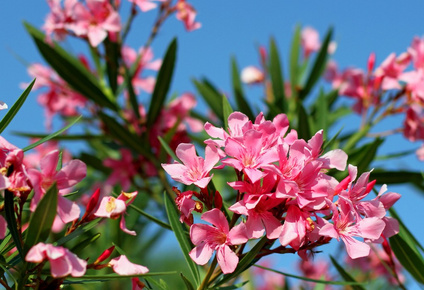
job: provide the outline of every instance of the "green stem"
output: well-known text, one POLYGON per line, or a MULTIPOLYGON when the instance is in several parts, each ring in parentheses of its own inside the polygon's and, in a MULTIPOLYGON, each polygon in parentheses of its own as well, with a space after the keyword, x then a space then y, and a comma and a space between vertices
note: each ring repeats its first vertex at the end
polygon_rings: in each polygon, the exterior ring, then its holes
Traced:
POLYGON ((214 271, 217 264, 217 258, 216 255, 212 262, 206 275, 201 284, 198 288, 198 290, 202 290, 207 289, 207 287, 209 284, 210 277, 211 277, 214 271))

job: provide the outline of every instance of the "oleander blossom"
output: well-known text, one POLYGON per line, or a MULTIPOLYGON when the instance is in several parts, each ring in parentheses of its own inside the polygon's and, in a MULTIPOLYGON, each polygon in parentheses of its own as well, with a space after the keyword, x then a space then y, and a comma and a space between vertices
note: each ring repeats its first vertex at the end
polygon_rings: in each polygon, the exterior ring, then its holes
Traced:
POLYGON ((209 176, 210 171, 220 159, 217 149, 211 146, 207 146, 205 152, 205 159, 196 155, 196 151, 194 145, 185 143, 181 143, 177 148, 176 153, 177 157, 181 160, 183 164, 176 161, 174 164, 162 164, 163 169, 175 180, 187 185, 194 184, 201 188, 205 188, 211 179, 213 175, 209 176))
POLYGON ((80 277, 84 275, 86 271, 87 261, 79 258, 74 254, 67 249, 63 247, 58 246, 54 246, 50 244, 38 243, 29 250, 25 258, 25 261, 33 263, 40 263, 46 260, 50 261, 50 270, 53 278, 57 278, 69 276, 76 277, 80 277))
POLYGON ((191 250, 189 254, 192 259, 199 265, 203 265, 207 263, 211 257, 214 251, 216 251, 217 260, 224 274, 231 273, 235 270, 239 260, 238 256, 231 250, 230 246, 246 243, 248 239, 247 237, 245 225, 241 223, 230 230, 228 223, 223 213, 216 208, 202 214, 202 220, 210 223, 214 226, 203 224, 195 224, 190 227, 190 237, 193 243, 196 247, 191 250))
POLYGON ((333 238, 345 243, 348 255, 352 258, 366 257, 370 251, 369 243, 379 243, 398 232, 397 220, 386 216, 388 210, 400 197, 398 193, 386 192, 387 186, 382 186, 378 196, 366 201, 366 199, 377 181, 369 180, 370 172, 365 172, 357 179, 357 167, 348 165, 348 176, 340 182, 328 172, 346 170, 348 157, 346 153, 339 149, 323 152, 324 134, 322 129, 308 140, 300 139, 294 129, 289 132, 289 123, 286 115, 282 114, 275 116, 273 120, 266 120, 262 112, 258 115, 253 122, 241 112, 234 112, 229 115, 227 130, 216 127, 209 123, 204 124, 205 131, 211 138, 206 140, 205 159, 197 156, 194 144, 181 143, 177 148, 176 154, 182 162, 162 165, 165 170, 176 181, 187 185, 196 184, 200 189, 181 192, 174 188, 177 194, 176 203, 181 213, 180 221, 190 224, 190 237, 195 247, 190 253, 190 257, 199 265, 207 264, 214 251, 224 274, 233 272, 238 263, 239 251, 231 251, 232 246, 246 243, 248 239, 259 239, 265 236, 271 240, 277 240, 286 251, 299 254, 303 259, 308 259, 308 254, 313 248, 327 243, 333 238), (222 202, 213 203, 211 196, 220 196, 220 192, 206 186, 214 176, 209 172, 213 167, 216 172, 225 169, 233 169, 235 179, 226 179, 227 183, 238 198, 234 201, 227 200, 228 211, 232 211, 237 219, 232 221, 230 227, 222 209, 222 202), (200 212, 206 209, 201 218, 212 225, 197 223, 191 214, 195 210, 200 212), (215 166, 219 160, 221 165, 215 166))

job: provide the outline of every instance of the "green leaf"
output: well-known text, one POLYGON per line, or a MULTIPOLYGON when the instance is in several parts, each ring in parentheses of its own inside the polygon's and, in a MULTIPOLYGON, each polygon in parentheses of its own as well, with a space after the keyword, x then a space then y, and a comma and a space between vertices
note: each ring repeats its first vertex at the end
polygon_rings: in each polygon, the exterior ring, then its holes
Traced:
POLYGON ((228 286, 214 288, 217 290, 233 290, 242 289, 244 285, 245 285, 250 282, 248 281, 246 281, 232 285, 228 286))
POLYGON ((169 46, 167 50, 160 69, 158 73, 154 90, 151 98, 150 105, 147 117, 147 121, 146 125, 148 129, 154 124, 161 111, 167 95, 171 82, 175 64, 176 58, 177 44, 177 40, 174 38, 169 46))
POLYGON ((316 126, 314 131, 318 131, 322 129, 323 131, 323 138, 326 139, 328 126, 328 105, 326 96, 324 93, 323 89, 321 87, 319 95, 315 104, 316 108, 317 108, 316 112, 315 121, 316 126))
POLYGON ((213 113, 224 123, 224 119, 222 113, 222 94, 218 92, 212 84, 206 80, 203 80, 203 82, 200 82, 194 79, 192 80, 198 92, 203 98, 209 106, 213 113))
POLYGON ((332 36, 333 30, 334 29, 330 28, 327 33, 319 52, 315 59, 315 60, 310 73, 307 79, 305 84, 301 90, 299 94, 300 99, 303 100, 309 94, 313 87, 319 79, 324 71, 326 66, 328 55, 328 47, 330 43, 332 36))
POLYGON ((57 213, 58 191, 56 183, 54 183, 47 191, 37 206, 31 217, 29 224, 25 241, 25 253, 33 246, 39 242, 45 242, 49 236, 54 219, 57 213))
POLYGON ((133 85, 132 86, 132 81, 133 75, 131 75, 128 68, 126 66, 125 69, 125 80, 127 91, 129 96, 129 100, 134 113, 138 121, 141 118, 139 110, 139 106, 133 85))
POLYGON ((53 244, 56 246, 61 246, 77 237, 79 237, 86 232, 87 232, 99 224, 102 219, 103 218, 98 218, 94 220, 93 220, 88 223, 78 227, 77 229, 68 235, 61 238, 55 242, 53 244))
POLYGON ((371 163, 373 161, 379 147, 383 142, 384 140, 380 138, 377 138, 376 140, 371 143, 366 144, 359 148, 353 153, 352 152, 349 156, 349 163, 357 166, 358 170, 358 172, 364 172, 368 170, 371 163))
POLYGON ((186 289, 189 290, 195 290, 195 289, 191 282, 181 273, 180 272, 180 277, 181 277, 183 281, 186 286, 186 289))
POLYGON ((100 106, 109 108, 115 111, 117 110, 117 106, 113 99, 113 96, 106 95, 102 87, 94 74, 87 69, 79 60, 70 54, 56 43, 50 44, 45 41, 45 35, 39 30, 28 23, 24 23, 26 29, 33 39, 39 51, 47 63, 57 72, 60 77, 76 91, 100 106))
POLYGON ((411 183, 418 186, 422 188, 424 185, 424 180, 421 174, 417 172, 400 170, 401 171, 388 171, 376 169, 377 170, 372 171, 370 178, 376 179, 378 184, 394 184, 411 183))
POLYGON ((232 81, 233 87, 233 91, 237 105, 237 110, 238 110, 244 113, 250 120, 254 121, 255 117, 244 95, 242 85, 240 80, 240 76, 238 66, 235 57, 232 57, 231 61, 232 81))
POLYGON ((21 149, 25 152, 36 147, 41 144, 46 142, 54 138, 64 132, 71 127, 80 120, 82 116, 80 116, 78 117, 66 126, 63 128, 51 134, 32 144, 27 146, 25 148, 21 149))
POLYGON ((174 160, 180 162, 178 163, 183 163, 175 154, 173 151, 161 136, 158 136, 158 139, 164 149, 174 160))
MULTIPOLYGON (((54 140, 62 140, 70 141, 91 140, 102 140, 106 137, 102 135, 81 134, 75 134, 71 135, 58 135, 52 138, 49 139, 54 140)), ((49 134, 39 133, 29 133, 13 131, 10 133, 17 136, 19 136, 31 138, 45 138, 50 135, 49 134)))
POLYGON ((291 49, 290 54, 290 74, 291 90, 292 94, 291 98, 295 98, 295 96, 297 96, 299 77, 299 63, 298 65, 299 59, 300 50, 301 32, 301 27, 297 24, 293 37, 291 49))
POLYGON ((312 137, 311 132, 309 121, 309 116, 301 102, 299 102, 298 105, 298 127, 297 129, 299 138, 307 141, 308 140, 312 137))
POLYGON ((179 244, 192 275, 195 282, 197 288, 200 284, 200 275, 198 267, 190 257, 189 254, 193 247, 188 234, 184 228, 184 224, 179 221, 179 214, 177 211, 174 201, 165 193, 164 196, 165 205, 169 221, 172 228, 179 244))
POLYGON ((424 284, 424 260, 422 256, 418 252, 415 247, 413 249, 400 235, 396 235, 389 238, 391 247, 397 258, 402 265, 414 278, 418 283, 424 284))
POLYGON ((14 104, 8 111, 1 121, 0 124, 0 132, 1 134, 4 130, 12 120, 16 114, 22 106, 27 98, 35 82, 35 78, 24 91, 18 99, 14 104))
POLYGON ((229 128, 228 127, 228 118, 233 111, 233 110, 226 96, 223 93, 222 98, 222 106, 223 118, 225 129, 229 128))
POLYGON ((15 214, 14 203, 14 197, 13 192, 10 191, 6 189, 4 192, 4 203, 5 217, 7 224, 9 230, 12 236, 15 245, 18 251, 20 257, 22 261, 24 261, 25 255, 22 246, 22 242, 20 234, 18 230, 15 214))
POLYGON ((105 52, 106 56, 105 55, 107 73, 110 87, 111 88, 113 93, 116 93, 118 84, 117 84, 120 53, 120 46, 118 42, 112 41, 108 38, 104 41, 105 52))
POLYGON ((99 112, 99 116, 106 126, 108 130, 108 134, 112 136, 116 140, 122 143, 147 158, 155 164, 159 163, 153 155, 146 149, 143 146, 142 140, 136 135, 130 132, 124 127, 111 117, 102 112, 99 112))
MULTIPOLYGON (((424 247, 421 244, 409 230, 403 222, 402 220, 393 207, 389 209, 390 215, 398 221, 399 225, 399 232, 398 234, 409 244, 412 249, 415 249, 415 246, 419 248, 422 251, 424 251, 424 247)), ((418 250, 417 248, 417 253, 419 253, 418 250)))
POLYGON ((289 277, 302 280, 305 281, 317 283, 321 284, 334 285, 364 285, 365 283, 356 282, 352 281, 347 282, 345 281, 330 281, 318 279, 313 279, 296 275, 283 272, 279 271, 269 268, 254 264, 256 265, 253 266, 263 269, 276 273, 289 277))
POLYGON ((244 256, 239 262, 236 268, 233 273, 228 274, 224 275, 222 279, 215 284, 214 287, 217 287, 237 277, 243 272, 246 270, 255 262, 256 256, 268 241, 268 240, 265 235, 261 240, 257 242, 253 248, 247 252, 244 256))
MULTIPOLYGON (((330 258, 333 264, 339 273, 345 281, 349 282, 353 282, 358 285, 352 285, 352 289, 357 290, 365 290, 365 288, 361 286, 361 284, 356 282, 355 279, 341 266, 330 254, 330 258)), ((364 285, 363 283, 362 285, 364 285)))
POLYGON ((152 216, 146 212, 142 210, 136 206, 132 204, 130 204, 129 207, 133 209, 139 213, 141 215, 145 217, 151 221, 168 230, 172 230, 171 226, 168 224, 152 216))
POLYGON ((77 255, 77 256, 88 246, 93 243, 100 238, 101 234, 99 233, 97 233, 87 238, 82 241, 77 243, 71 250, 71 252, 77 255))
POLYGON ((272 101, 277 108, 281 113, 287 113, 287 105, 284 87, 284 81, 280 58, 276 44, 274 38, 270 38, 270 46, 269 67, 269 71, 274 99, 272 101))
POLYGON ((149 272, 145 274, 127 275, 121 275, 113 273, 114 274, 98 275, 86 275, 79 277, 66 277, 67 284, 71 284, 80 283, 82 282, 85 283, 90 280, 95 281, 101 280, 103 281, 121 279, 126 279, 134 277, 150 277, 157 276, 172 275, 176 275, 178 271, 171 271, 167 272, 149 272))

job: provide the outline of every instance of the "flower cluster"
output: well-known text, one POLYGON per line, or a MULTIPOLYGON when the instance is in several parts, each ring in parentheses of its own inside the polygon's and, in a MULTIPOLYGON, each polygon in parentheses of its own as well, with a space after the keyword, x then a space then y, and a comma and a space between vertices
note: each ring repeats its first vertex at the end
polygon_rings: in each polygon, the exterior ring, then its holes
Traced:
MULTIPOLYGON (((83 1, 71 0, 66 0, 62 2, 61 0, 47 0, 50 7, 50 12, 47 16, 43 27, 49 40, 53 37, 59 41, 64 40, 67 35, 71 35, 77 37, 87 40, 92 47, 97 47, 107 38, 111 41, 116 42, 119 38, 119 34, 122 30, 123 26, 119 12, 120 5, 120 1, 99 0, 87 0, 83 1)), ((183 23, 187 31, 195 30, 201 27, 200 23, 195 21, 196 15, 196 11, 186 0, 179 0, 173 6, 169 3, 173 1, 157 0, 165 3, 160 10, 166 10, 165 16, 176 11, 176 18, 183 23)), ((146 12, 157 7, 153 0, 127 0, 138 7, 142 12, 146 12)))
POLYGON ((176 155, 183 163, 165 164, 161 165, 173 179, 186 185, 196 185, 201 192, 191 191, 179 194, 177 204, 183 215, 182 221, 190 220, 189 216, 195 209, 205 208, 202 219, 214 226, 195 223, 190 226, 190 237, 195 247, 190 253, 191 258, 200 265, 206 264, 215 250, 217 259, 223 273, 232 273, 236 267, 242 250, 235 250, 235 245, 241 245, 252 239, 259 239, 265 235, 270 240, 278 239, 280 244, 273 252, 297 252, 306 260, 308 251, 328 242, 333 238, 344 241, 349 257, 356 258, 368 256, 370 249, 369 243, 380 243, 384 237, 390 237, 398 232, 398 221, 386 216, 386 212, 401 195, 394 193, 384 193, 384 186, 378 196, 371 200, 363 200, 373 188, 375 181, 369 181, 369 173, 364 173, 356 180, 357 171, 355 166, 349 165, 349 175, 340 182, 328 174, 329 169, 345 171, 347 160, 347 154, 338 148, 323 154, 323 131, 319 131, 308 141, 299 139, 295 130, 289 132, 289 123, 285 114, 278 115, 271 121, 265 119, 262 113, 257 116, 255 122, 250 121, 244 113, 234 112, 228 118, 228 132, 209 123, 204 124, 205 131, 213 138, 206 140, 205 159, 196 155, 194 145, 182 143, 177 147, 176 155), (233 214, 230 224, 222 208, 222 202, 218 203, 210 200, 220 192, 212 192, 208 186, 213 177, 212 168, 219 170, 226 168, 233 168, 236 174, 236 180, 227 180, 228 185, 237 192, 237 198, 228 208, 233 214), (242 216, 242 221, 235 226, 235 222, 242 216), (202 202, 203 206, 196 206, 196 202, 202 202), (186 197, 181 203, 181 194, 186 197), (190 201, 195 196, 199 201, 190 201))
MULTIPOLYGON (((404 52, 398 55, 392 53, 377 67, 375 67, 376 58, 375 54, 371 54, 368 60, 367 67, 367 72, 357 68, 348 68, 341 72, 337 68, 335 61, 330 62, 327 68, 326 79, 331 82, 334 88, 338 90, 340 95, 349 97, 356 100, 355 111, 361 114, 367 113, 369 108, 373 108, 374 112, 382 111, 382 116, 404 113, 405 118, 402 128, 393 131, 400 131, 409 141, 424 141, 424 89, 423 85, 424 75, 424 64, 423 60, 424 50, 424 38, 415 37, 412 42, 410 47, 404 52)), ((417 150, 417 155, 420 160, 424 160, 424 155, 417 150)))

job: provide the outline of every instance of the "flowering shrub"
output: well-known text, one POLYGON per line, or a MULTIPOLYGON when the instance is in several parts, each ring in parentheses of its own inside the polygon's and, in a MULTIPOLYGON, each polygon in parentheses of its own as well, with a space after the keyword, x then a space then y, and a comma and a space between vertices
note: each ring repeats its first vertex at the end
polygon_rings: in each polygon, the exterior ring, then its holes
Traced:
MULTIPOLYGON (((206 79, 192 81, 197 91, 168 96, 177 54, 177 39, 172 39, 162 59, 154 57, 152 43, 168 18, 174 14, 188 32, 201 28, 195 8, 185 0, 143 0, 121 1, 95 0, 48 0, 50 12, 41 31, 26 22, 25 27, 47 64, 31 64, 27 71, 34 79, 0 121, 0 132, 4 131, 32 90, 39 90, 38 102, 45 108, 48 134, 26 134, 34 143, 19 149, 0 136, 0 221, 1 257, 0 284, 6 289, 21 288, 54 289, 86 283, 108 283, 107 287, 116 288, 125 285, 134 289, 168 289, 172 287, 192 289, 237 289, 248 283, 267 289, 289 285, 288 277, 302 279, 301 287, 312 288, 316 284, 363 287, 373 285, 370 264, 383 278, 382 283, 404 288, 406 270, 416 282, 424 284, 422 247, 399 218, 393 206, 402 195, 388 190, 392 183, 409 183, 423 189, 423 178, 420 172, 389 171, 375 165, 378 150, 387 133, 376 134, 370 130, 381 120, 393 114, 406 113, 404 127, 388 133, 402 132, 410 141, 423 139, 423 98, 420 85, 422 70, 422 39, 416 38, 406 53, 399 56, 391 55, 375 70, 375 55, 368 60, 367 74, 356 68, 340 72, 329 58, 335 48, 330 29, 322 42, 317 31, 310 27, 295 29, 288 80, 285 76, 276 43, 272 38, 268 47, 259 47, 260 66, 247 66, 240 74, 235 58, 232 62, 234 103, 206 79), (135 49, 126 42, 136 16, 154 10, 158 15, 144 44, 135 49), (288 253, 300 256, 301 276, 261 266, 263 257, 279 258, 288 253), (329 258, 337 273, 325 273, 331 262, 323 261, 318 269, 313 256, 325 257, 326 245, 338 242, 345 250, 349 262, 341 266, 342 259, 329 258), (330 137, 338 119, 349 113, 361 113, 362 121, 355 133, 342 131, 330 137), (250 85, 263 85, 264 101, 253 106, 244 93, 243 82, 250 85), (169 236, 173 234, 177 240, 184 258, 161 255, 160 240, 170 247, 169 236), (89 53, 73 55, 60 44, 66 37, 87 44, 89 53), (86 144, 77 153, 62 147, 64 140, 76 140, 86 144), (341 94, 358 101, 352 109, 339 102, 341 94), (244 272, 253 266, 261 267, 251 279, 240 279, 244 272), (257 282, 257 274, 267 270, 270 280, 257 282), (199 113, 197 97, 201 97, 207 106, 203 113, 199 113), (331 82, 333 89, 325 85, 318 91, 321 77, 331 82), (56 132, 52 132, 57 120, 63 120, 64 127, 56 132), (67 130, 74 126, 82 129, 78 135, 67 130), (128 18, 124 19, 122 9, 128 9, 128 18), (413 71, 406 71, 412 63, 413 71)), ((421 148, 416 152, 419 158, 424 159, 421 148)), ((0 103, 0 110, 8 106, 0 103)))

